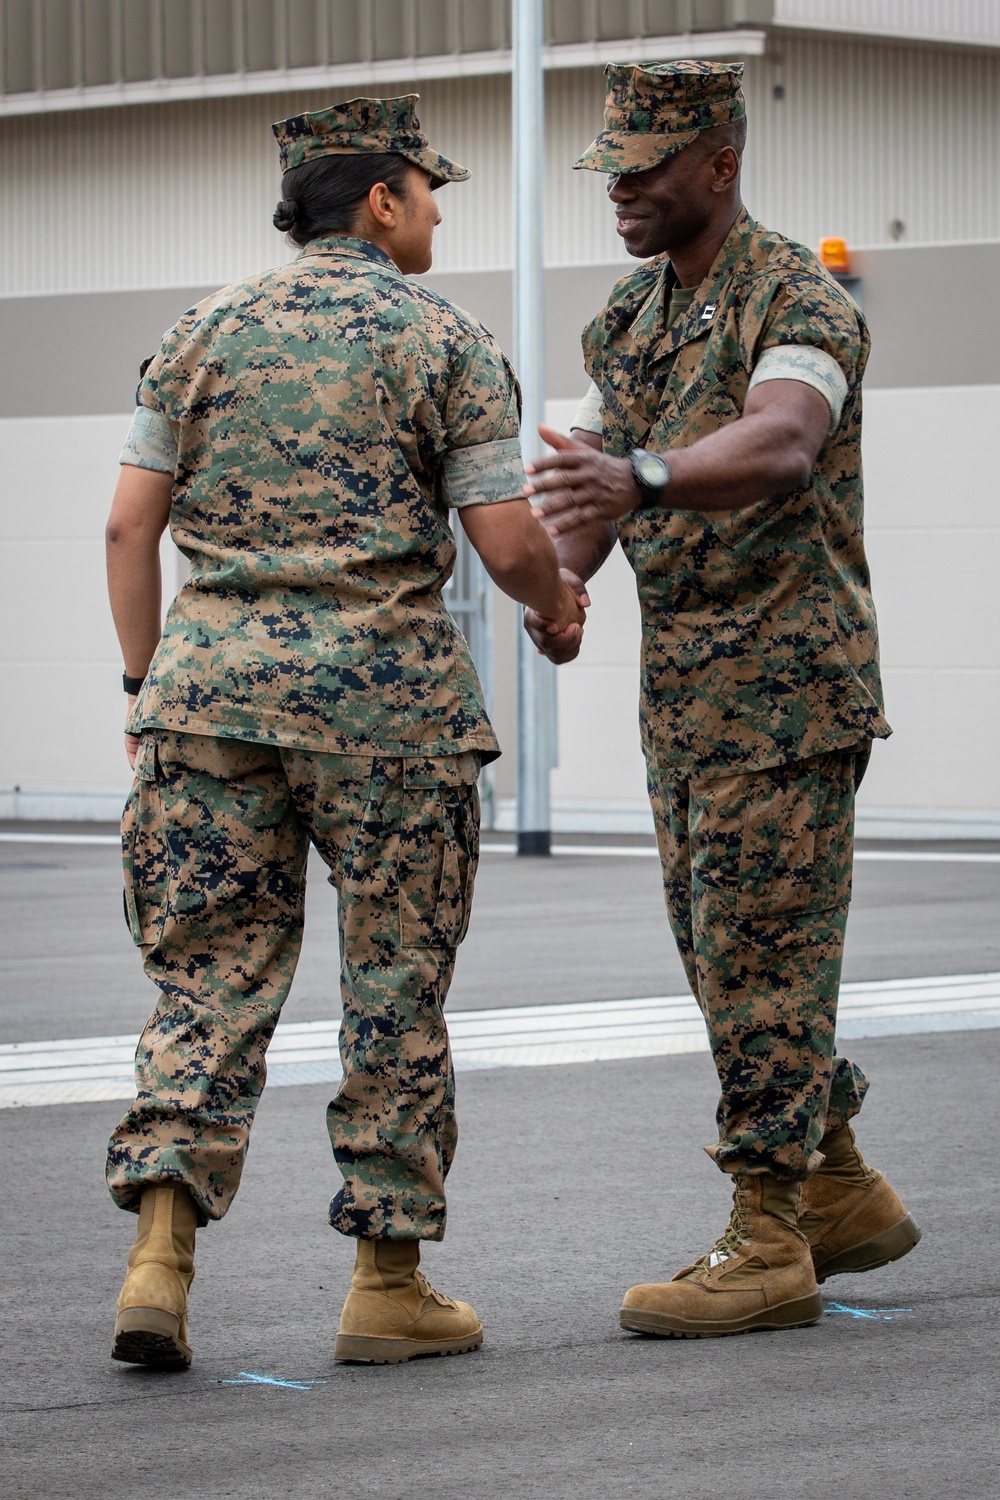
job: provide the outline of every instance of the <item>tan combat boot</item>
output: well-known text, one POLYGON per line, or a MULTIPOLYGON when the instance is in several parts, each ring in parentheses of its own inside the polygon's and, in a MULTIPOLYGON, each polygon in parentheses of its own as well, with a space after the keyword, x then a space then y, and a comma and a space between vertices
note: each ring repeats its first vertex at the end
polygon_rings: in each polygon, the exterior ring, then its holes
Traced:
POLYGON ((849 1124, 830 1132, 819 1144, 826 1161, 804 1184, 799 1207, 799 1226, 809 1242, 818 1283, 836 1274, 873 1270, 906 1255, 920 1240, 922 1233, 884 1177, 864 1162, 849 1124))
POLYGON ((137 1238, 128 1258, 128 1271, 119 1298, 112 1357, 122 1361, 164 1367, 191 1365, 192 1352, 188 1342, 187 1295, 194 1273, 194 1252, 197 1210, 188 1190, 181 1185, 159 1184, 142 1190, 137 1238))
POLYGON ((733 1207, 728 1228, 709 1253, 665 1284, 636 1285, 627 1292, 620 1317, 623 1329, 668 1337, 708 1337, 766 1329, 785 1329, 816 1323, 823 1311, 807 1242, 795 1224, 799 1182, 784 1182, 768 1175, 736 1175, 733 1207))
POLYGON ((445 1297, 434 1290, 419 1271, 419 1240, 358 1240, 356 1262, 350 1290, 343 1309, 333 1357, 338 1360, 383 1364, 404 1362, 417 1356, 459 1354, 480 1348, 483 1329, 471 1305, 445 1297))

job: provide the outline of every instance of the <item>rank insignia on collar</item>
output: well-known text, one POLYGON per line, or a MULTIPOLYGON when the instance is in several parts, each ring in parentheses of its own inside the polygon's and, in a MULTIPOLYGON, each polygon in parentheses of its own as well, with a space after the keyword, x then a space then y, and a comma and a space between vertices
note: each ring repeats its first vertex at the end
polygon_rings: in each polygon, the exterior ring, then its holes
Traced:
POLYGON ((706 323, 712 320, 717 310, 717 304, 713 303, 707 303, 703 310, 700 319, 701 323, 706 323))

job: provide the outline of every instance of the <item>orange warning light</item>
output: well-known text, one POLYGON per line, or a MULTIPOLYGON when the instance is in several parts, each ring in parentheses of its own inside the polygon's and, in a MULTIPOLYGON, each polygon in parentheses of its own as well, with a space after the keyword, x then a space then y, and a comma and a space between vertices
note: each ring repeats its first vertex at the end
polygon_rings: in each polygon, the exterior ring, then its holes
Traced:
POLYGON ((848 251, 846 242, 843 238, 833 237, 821 239, 819 251, 819 256, 822 263, 830 272, 845 274, 849 272, 850 266, 848 251))

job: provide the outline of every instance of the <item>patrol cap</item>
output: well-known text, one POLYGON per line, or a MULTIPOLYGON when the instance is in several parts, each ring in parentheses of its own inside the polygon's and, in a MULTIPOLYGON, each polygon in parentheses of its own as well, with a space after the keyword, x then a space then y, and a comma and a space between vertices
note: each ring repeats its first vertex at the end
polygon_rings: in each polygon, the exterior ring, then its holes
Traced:
POLYGON ((322 110, 301 114, 273 124, 271 128, 278 143, 282 173, 323 156, 365 153, 388 153, 401 155, 440 181, 461 181, 470 177, 470 171, 433 150, 421 130, 415 112, 418 95, 411 94, 389 99, 359 97, 322 110))
POLYGON ((604 129, 573 166, 579 168, 621 175, 646 170, 673 156, 693 142, 703 130, 745 119, 746 109, 741 84, 744 65, 692 60, 650 66, 611 64, 606 67, 607 89, 604 129))

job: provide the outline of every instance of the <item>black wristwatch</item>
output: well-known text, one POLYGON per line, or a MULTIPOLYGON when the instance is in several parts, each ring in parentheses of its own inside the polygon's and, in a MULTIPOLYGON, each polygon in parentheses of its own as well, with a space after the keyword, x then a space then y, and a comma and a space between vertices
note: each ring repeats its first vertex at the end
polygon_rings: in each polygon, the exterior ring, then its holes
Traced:
POLYGON ((665 459, 659 455, 637 447, 630 454, 630 461, 635 481, 641 497, 638 509, 645 509, 662 505, 664 492, 669 484, 671 476, 669 466, 665 459))
POLYGON ((124 672, 122 679, 124 692, 130 696, 137 696, 141 690, 145 679, 140 677, 133 677, 124 672))

